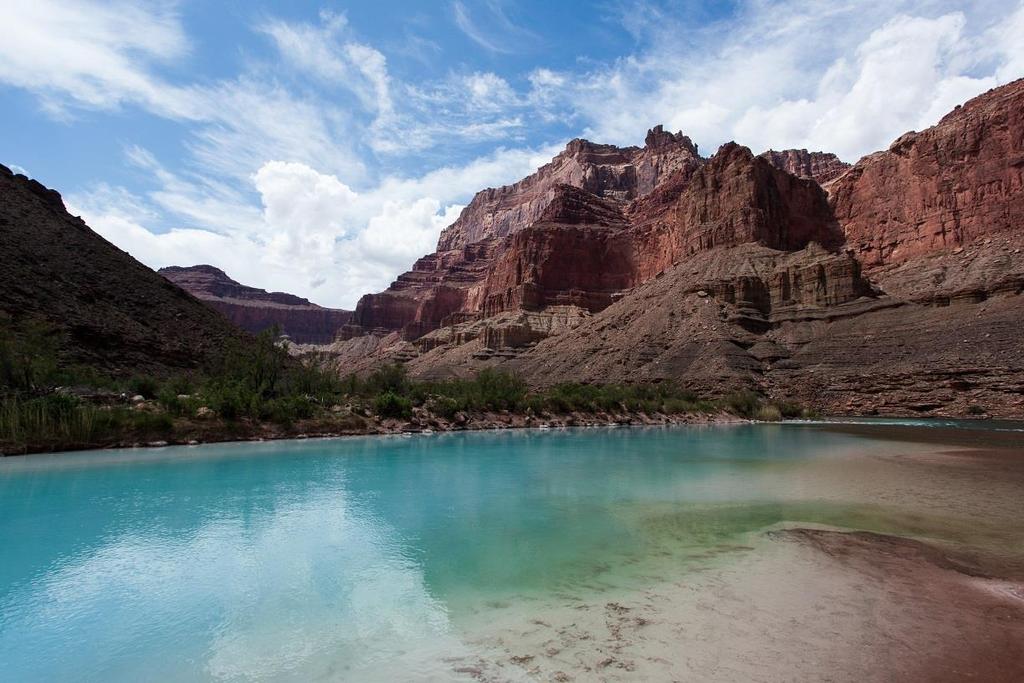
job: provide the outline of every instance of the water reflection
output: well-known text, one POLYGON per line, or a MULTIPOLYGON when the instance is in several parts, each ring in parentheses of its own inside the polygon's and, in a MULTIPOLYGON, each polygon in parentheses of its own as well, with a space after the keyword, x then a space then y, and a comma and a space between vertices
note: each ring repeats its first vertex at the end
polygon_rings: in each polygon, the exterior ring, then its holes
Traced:
POLYGON ((99 453, 16 459, 0 464, 0 657, 7 680, 385 680, 444 672, 444 658, 462 654, 458 615, 501 602, 628 583, 644 573, 640 560, 679 553, 702 557, 737 534, 797 517, 839 521, 867 513, 814 503, 817 492, 797 475, 811 462, 888 447, 861 437, 773 425, 694 429, 629 429, 446 435, 213 446, 142 453, 99 453))

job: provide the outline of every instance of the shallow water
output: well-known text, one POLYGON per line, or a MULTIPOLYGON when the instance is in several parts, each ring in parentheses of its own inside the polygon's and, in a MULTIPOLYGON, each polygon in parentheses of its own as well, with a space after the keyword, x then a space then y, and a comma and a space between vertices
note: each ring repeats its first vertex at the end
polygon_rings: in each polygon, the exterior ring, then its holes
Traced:
POLYGON ((944 472, 904 472, 900 459, 935 451, 936 445, 832 432, 815 425, 746 425, 736 426, 526 431, 239 444, 9 458, 0 462, 0 679, 13 681, 372 680, 446 679, 455 675, 451 662, 480 654, 475 636, 481 622, 561 606, 604 600, 659 581, 727 563, 749 551, 763 530, 796 523, 865 529, 993 549, 1016 557, 1020 528, 1009 528, 1019 491, 987 488, 984 505, 968 504, 975 492, 970 481, 950 494, 944 472))

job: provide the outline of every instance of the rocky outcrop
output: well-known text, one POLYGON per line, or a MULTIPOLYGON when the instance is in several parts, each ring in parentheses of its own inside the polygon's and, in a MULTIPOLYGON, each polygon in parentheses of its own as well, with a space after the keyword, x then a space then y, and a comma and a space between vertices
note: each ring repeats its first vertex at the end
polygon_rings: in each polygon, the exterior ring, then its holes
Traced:
POLYGON ((596 144, 582 139, 572 140, 562 152, 535 173, 512 185, 484 190, 476 195, 454 223, 441 233, 437 251, 452 251, 484 239, 505 237, 536 222, 555 196, 555 190, 560 184, 577 187, 597 196, 620 200, 629 200, 650 193, 665 176, 683 167, 698 166, 701 162, 696 146, 685 135, 667 133, 659 126, 649 131, 643 148, 596 144))
POLYGON ((351 320, 352 311, 325 308, 312 303, 304 298, 282 292, 272 292, 239 284, 221 270, 209 265, 197 265, 189 267, 174 266, 160 269, 159 273, 223 314, 236 325, 252 333, 257 333, 275 326, 295 343, 326 344, 332 342, 338 331, 351 320))
POLYGON ((831 212, 824 191, 814 182, 798 178, 775 168, 764 159, 753 156, 749 149, 734 143, 727 143, 703 166, 691 174, 686 181, 678 185, 678 196, 659 197, 656 207, 649 208, 642 202, 633 208, 631 215, 639 225, 658 224, 671 233, 673 254, 676 259, 718 246, 735 246, 751 242, 782 250, 797 250, 814 241, 832 249, 842 243, 842 233, 831 212), (654 218, 645 215, 649 209, 654 218))
POLYGON ((364 295, 358 302, 350 324, 341 331, 341 337, 348 338, 369 333, 385 335, 396 330, 406 339, 414 339, 444 324, 452 316, 477 311, 484 297, 482 284, 501 244, 495 239, 484 239, 455 250, 431 254, 418 260, 412 270, 401 275, 385 292, 364 295))
POLYGON ((59 193, 0 165, 0 333, 17 335, 21 329, 42 325, 64 363, 87 365, 103 373, 126 375, 144 372, 165 374, 198 368, 219 354, 229 338, 244 338, 243 333, 214 311, 95 233, 79 218, 68 215, 59 193))
POLYGON ((845 173, 852 165, 840 160, 834 153, 820 152, 810 152, 805 149, 790 149, 781 151, 769 150, 759 155, 776 168, 787 172, 798 177, 811 179, 823 186, 845 173))
POLYGON ((971 242, 1006 233, 1019 233, 1024 212, 1024 80, 1019 80, 968 101, 943 118, 938 125, 919 133, 907 133, 895 141, 888 150, 867 156, 831 186, 830 195, 836 217, 843 226, 846 241, 868 270, 887 265, 897 265, 927 254, 948 253, 971 242))

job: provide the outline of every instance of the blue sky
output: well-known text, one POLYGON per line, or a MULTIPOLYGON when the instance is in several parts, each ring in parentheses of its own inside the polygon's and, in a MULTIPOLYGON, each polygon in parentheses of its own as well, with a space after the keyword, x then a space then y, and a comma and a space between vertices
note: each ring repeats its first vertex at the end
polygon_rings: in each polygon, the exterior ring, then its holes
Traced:
POLYGON ((352 306, 361 294, 381 289, 436 243, 437 236, 478 189, 514 181, 550 158, 573 136, 620 144, 640 144, 648 127, 660 123, 690 135, 707 155, 732 138, 755 149, 798 147, 835 151, 851 162, 909 130, 924 128, 961 101, 1024 74, 1024 3, 1000 1, 962 3, 933 0, 666 2, 612 0, 597 3, 484 0, 361 2, 156 2, 121 0, 6 0, 0 4, 0 160, 61 191, 70 209, 109 239, 152 267, 211 262, 244 283, 297 293, 325 305, 352 306))

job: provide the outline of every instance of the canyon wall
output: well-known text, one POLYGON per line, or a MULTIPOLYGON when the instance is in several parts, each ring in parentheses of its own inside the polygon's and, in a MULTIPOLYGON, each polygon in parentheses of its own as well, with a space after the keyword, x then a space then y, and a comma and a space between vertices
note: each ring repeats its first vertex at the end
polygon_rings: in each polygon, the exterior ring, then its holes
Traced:
POLYGON ((902 136, 886 151, 867 156, 851 167, 830 154, 791 150, 756 155, 732 142, 705 161, 685 137, 653 129, 644 148, 618 149, 577 140, 537 174, 513 186, 483 193, 441 239, 443 251, 425 258, 384 293, 363 298, 370 315, 354 318, 353 336, 374 332, 334 344, 338 368, 356 372, 398 359, 419 377, 465 376, 486 367, 512 370, 537 386, 563 381, 678 381, 712 395, 747 387, 800 400, 832 413, 860 413, 1024 416, 1024 347, 1018 342, 1024 316, 1020 295, 1024 289, 1024 119, 1024 82, 1016 81, 966 103, 929 130, 902 136), (646 157, 654 170, 637 170, 646 157))
POLYGON ((868 269, 903 263, 921 255, 950 251, 978 239, 1010 232, 1019 233, 1024 212, 1024 80, 1020 80, 973 99, 946 115, 936 126, 919 133, 907 133, 892 143, 888 150, 866 156, 829 188, 836 219, 842 224, 847 242, 868 269))
POLYGON ((0 165, 0 337, 18 336, 26 330, 34 330, 56 349, 61 361, 69 365, 84 365, 104 374, 129 375, 140 373, 167 374, 196 369, 217 356, 229 339, 244 340, 246 336, 217 313, 95 233, 81 219, 68 214, 59 193, 0 165))
POLYGON ((840 176, 851 168, 851 164, 842 161, 834 153, 818 152, 810 152, 805 149, 790 149, 781 151, 769 150, 760 155, 775 167, 798 177, 811 179, 823 186, 840 176))

